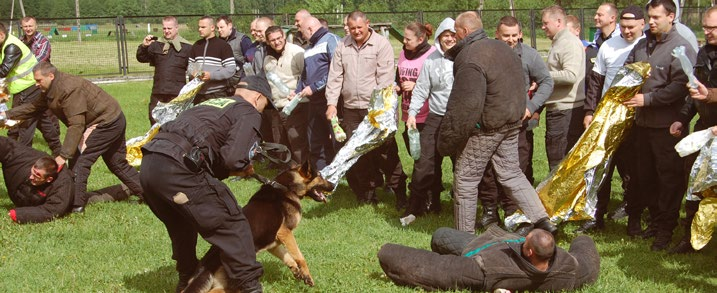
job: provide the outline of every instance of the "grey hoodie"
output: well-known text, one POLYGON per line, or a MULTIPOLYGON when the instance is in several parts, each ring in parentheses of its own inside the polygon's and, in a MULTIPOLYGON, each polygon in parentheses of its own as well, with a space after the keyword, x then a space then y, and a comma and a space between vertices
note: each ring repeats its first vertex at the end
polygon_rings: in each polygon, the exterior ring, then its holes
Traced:
POLYGON ((437 49, 429 55, 424 64, 414 87, 408 112, 410 116, 416 116, 423 105, 426 99, 429 99, 429 111, 437 115, 442 116, 445 114, 447 102, 452 89, 453 81, 453 62, 445 58, 438 39, 441 33, 448 30, 455 33, 454 26, 455 21, 450 18, 446 18, 440 24, 435 35, 434 42, 437 49))

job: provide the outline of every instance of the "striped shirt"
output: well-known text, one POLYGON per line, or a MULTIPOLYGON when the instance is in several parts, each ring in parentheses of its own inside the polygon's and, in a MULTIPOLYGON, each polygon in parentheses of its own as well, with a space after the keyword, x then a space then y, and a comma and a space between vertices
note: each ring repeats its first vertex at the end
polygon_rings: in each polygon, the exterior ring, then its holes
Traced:
POLYGON ((46 61, 50 63, 51 50, 51 46, 49 40, 39 32, 35 32, 35 34, 28 40, 26 36, 22 39, 25 44, 30 48, 33 54, 36 58, 38 62, 46 61))
POLYGON ((236 70, 236 64, 232 49, 228 43, 218 37, 214 37, 209 39, 201 39, 193 44, 188 61, 189 65, 186 73, 192 78, 192 75, 198 71, 206 71, 210 73, 210 80, 206 82, 198 94, 208 94, 226 90, 227 84, 227 79, 233 76, 236 70))

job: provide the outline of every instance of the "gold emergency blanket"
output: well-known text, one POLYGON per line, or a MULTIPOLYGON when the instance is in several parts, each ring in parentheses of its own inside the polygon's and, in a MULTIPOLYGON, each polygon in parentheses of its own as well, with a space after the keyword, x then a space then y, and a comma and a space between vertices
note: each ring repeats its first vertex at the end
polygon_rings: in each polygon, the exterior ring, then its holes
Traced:
MULTIPOLYGON (((614 153, 627 135, 634 122, 634 110, 622 104, 636 95, 643 84, 650 69, 650 64, 642 62, 628 65, 619 69, 610 87, 595 110, 593 120, 575 145, 548 178, 537 186, 538 194, 551 220, 555 223, 559 223, 563 221, 593 219, 597 201, 597 192, 601 183, 606 180, 606 170, 614 153)), ((514 227, 523 222, 527 222, 527 218, 523 215, 517 215, 506 219, 506 227, 514 227)))
POLYGON ((178 96, 174 99, 167 103, 159 102, 152 112, 152 116, 156 121, 154 125, 149 129, 145 135, 127 140, 126 144, 127 152, 127 159, 129 164, 136 167, 140 165, 142 157, 141 147, 151 140, 159 131, 161 125, 173 120, 183 111, 192 107, 194 98, 201 88, 204 82, 197 78, 195 78, 185 85, 181 90, 178 96))
POLYGON ((620 69, 616 75, 613 83, 603 97, 595 111, 592 123, 588 127, 572 149, 558 166, 550 177, 539 185, 537 189, 540 198, 553 222, 558 223, 562 221, 592 219, 596 208, 597 192, 602 182, 609 182, 611 178, 605 178, 609 163, 615 151, 626 137, 634 122, 634 110, 622 104, 636 95, 643 85, 650 70, 650 64, 642 62, 628 65, 620 69))
POLYGON ((375 89, 372 94, 369 104, 368 114, 359 125, 345 145, 339 150, 331 164, 327 166, 320 171, 321 176, 334 185, 334 190, 337 186, 339 181, 356 161, 363 155, 383 144, 388 139, 392 139, 397 129, 397 117, 396 113, 398 101, 393 85, 380 89, 375 89))
POLYGON ((700 200, 699 209, 695 216, 691 225, 691 243, 693 248, 697 250, 702 249, 711 239, 717 219, 717 172, 717 140, 715 140, 710 129, 707 129, 690 134, 679 142, 675 147, 680 156, 685 156, 700 151, 691 169, 686 197, 687 200, 700 200))

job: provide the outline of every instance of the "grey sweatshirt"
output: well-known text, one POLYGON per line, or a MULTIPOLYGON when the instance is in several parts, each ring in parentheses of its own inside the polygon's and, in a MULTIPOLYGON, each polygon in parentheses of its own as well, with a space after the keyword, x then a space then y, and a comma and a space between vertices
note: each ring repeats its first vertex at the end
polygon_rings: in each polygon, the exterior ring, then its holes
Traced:
POLYGON ((424 64, 414 87, 408 112, 410 116, 416 116, 424 104, 426 99, 429 99, 429 111, 437 115, 442 116, 445 114, 447 102, 452 89, 453 81, 453 62, 445 58, 437 37, 442 33, 447 30, 454 32, 454 20, 450 18, 446 18, 441 23, 436 31, 434 42, 437 49, 429 55, 424 64))
POLYGON ((526 106, 532 114, 538 109, 544 105, 545 101, 549 98, 553 91, 554 82, 543 60, 537 51, 529 46, 522 43, 520 43, 513 49, 520 57, 523 68, 525 85, 526 85, 525 92, 527 93, 532 81, 533 82, 537 82, 538 87, 532 98, 527 100, 526 106))

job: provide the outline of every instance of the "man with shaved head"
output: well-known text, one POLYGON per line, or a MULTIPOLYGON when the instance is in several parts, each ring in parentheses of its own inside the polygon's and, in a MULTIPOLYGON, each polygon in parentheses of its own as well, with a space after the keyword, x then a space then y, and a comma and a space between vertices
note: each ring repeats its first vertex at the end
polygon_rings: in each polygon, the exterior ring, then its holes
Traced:
POLYGON ((255 41, 246 53, 248 61, 251 62, 254 74, 264 76, 264 58, 266 55, 266 47, 267 45, 265 36, 265 32, 267 28, 274 25, 273 19, 266 17, 260 17, 251 22, 251 34, 254 38, 255 41))
POLYGON ((293 37, 292 43, 300 46, 304 49, 307 49, 309 46, 309 41, 304 36, 302 32, 302 26, 305 20, 312 17, 309 11, 305 9, 300 9, 295 15, 294 22, 295 20, 294 24, 297 30, 293 37))
POLYGON ((617 21, 618 21, 617 17, 618 11, 615 4, 606 2, 600 5, 597 10, 594 17, 595 27, 598 28, 593 38, 593 46, 598 50, 602 44, 602 43, 613 37, 620 36, 620 30, 617 21))
POLYGON ((431 291, 436 290, 465 290, 493 292, 497 289, 506 289, 512 291, 555 291, 572 290, 596 281, 599 275, 600 259, 595 243, 589 236, 577 236, 572 242, 568 252, 556 246, 553 234, 541 229, 534 229, 524 238, 517 234, 506 232, 494 224, 481 234, 477 235, 444 227, 435 231, 431 241, 431 251, 422 250, 395 244, 384 244, 378 252, 379 262, 386 275, 398 285, 418 287, 431 291))
POLYGON ((491 163, 498 181, 504 188, 507 196, 516 202, 518 206, 534 224, 536 228, 541 228, 552 233, 557 233, 557 227, 550 222, 547 214, 535 190, 520 169, 518 157, 518 135, 523 119, 530 115, 526 110, 526 97, 524 80, 516 77, 524 76, 521 60, 506 43, 487 37, 478 14, 472 10, 458 15, 455 24, 455 30, 459 42, 445 54, 447 58, 454 61, 454 84, 448 101, 445 115, 441 123, 437 148, 443 156, 456 156, 457 160, 454 170, 454 220, 456 229, 471 233, 475 232, 476 211, 478 198, 478 188, 488 163, 491 163))
POLYGON ((198 76, 205 82, 201 89, 193 101, 195 105, 212 98, 226 97, 227 81, 236 73, 236 64, 232 49, 228 43, 215 35, 215 23, 213 18, 209 16, 203 16, 198 23, 198 31, 201 39, 195 42, 192 47, 189 56, 187 73, 190 78, 198 76))
POLYGON ((316 18, 310 17, 304 19, 299 31, 309 43, 304 56, 304 68, 295 92, 301 96, 308 97, 310 102, 309 113, 309 135, 311 156, 310 161, 314 170, 321 170, 332 161, 335 153, 331 139, 331 130, 329 122, 325 117, 327 108, 326 91, 329 69, 339 38, 324 28, 316 18))

